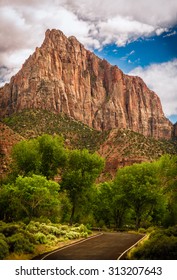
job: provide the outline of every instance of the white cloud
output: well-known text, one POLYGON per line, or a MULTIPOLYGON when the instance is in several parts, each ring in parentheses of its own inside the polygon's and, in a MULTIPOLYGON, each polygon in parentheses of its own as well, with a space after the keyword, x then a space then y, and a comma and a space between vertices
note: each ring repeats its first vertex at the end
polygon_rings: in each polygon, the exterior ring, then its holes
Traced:
POLYGON ((163 36, 163 38, 168 37, 170 37, 176 35, 177 33, 176 31, 172 31, 174 32, 171 32, 163 36))
POLYGON ((177 63, 177 59, 174 59, 174 60, 167 62, 159 64, 153 64, 149 66, 144 68, 140 67, 138 67, 132 70, 129 74, 139 76, 145 81, 149 88, 156 92, 160 98, 162 103, 163 109, 167 117, 174 114, 175 116, 177 113, 177 63))
POLYGON ((32 53, 36 46, 40 46, 43 40, 46 29, 51 28, 61 29, 67 36, 74 35, 88 48, 100 48, 109 43, 115 43, 119 46, 123 46, 127 43, 136 40, 142 36, 147 38, 153 34, 160 35, 163 31, 167 30, 177 22, 176 12, 177 10, 177 0, 150 0, 146 1, 142 0, 96 0, 45 0, 41 1, 31 0, 0 0, 0 13, 1 17, 0 34, 0 66, 7 66, 11 69, 20 68, 24 58, 25 53, 32 53))
MULTIPOLYGON (((132 52, 126 54, 125 56, 120 58, 120 60, 125 61, 131 56, 135 53, 135 50, 130 51, 132 52)), ((131 63, 131 61, 129 58, 128 63, 131 63)))
POLYGON ((154 27, 150 25, 139 22, 128 17, 116 16, 118 17, 111 18, 106 21, 99 22, 97 26, 99 30, 100 36, 102 39, 102 43, 103 45, 112 43, 117 42, 115 43, 119 46, 123 46, 128 42, 129 42, 133 41, 142 36, 148 36, 152 35, 154 31, 154 27))
POLYGON ((98 1, 92 0, 66 0, 65 3, 66 7, 71 10, 78 14, 82 17, 89 20, 107 19, 116 17, 118 15, 125 17, 132 17, 132 19, 149 24, 158 25, 165 24, 169 23, 169 22, 173 24, 176 19, 176 12, 177 4, 176 0, 150 0, 146 1, 142 0, 115 0, 96 0, 98 1))
POLYGON ((36 46, 40 46, 44 38, 45 32, 48 28, 50 29, 54 28, 62 30, 67 36, 75 35, 81 42, 91 48, 99 48, 100 46, 99 42, 96 38, 92 38, 89 33, 89 30, 93 28, 92 23, 87 22, 80 19, 72 12, 61 6, 49 5, 50 1, 45 0, 42 6, 27 6, 27 2, 25 5, 20 5, 23 1, 14 0, 12 5, 7 5, 3 6, 1 1, 0 10, 1 19, 0 40, 0 67, 4 66, 8 68, 7 75, 1 76, 1 81, 9 81, 9 70, 11 70, 11 76, 20 69, 22 64, 34 50, 36 46), (7 77, 7 80, 4 78, 7 77))

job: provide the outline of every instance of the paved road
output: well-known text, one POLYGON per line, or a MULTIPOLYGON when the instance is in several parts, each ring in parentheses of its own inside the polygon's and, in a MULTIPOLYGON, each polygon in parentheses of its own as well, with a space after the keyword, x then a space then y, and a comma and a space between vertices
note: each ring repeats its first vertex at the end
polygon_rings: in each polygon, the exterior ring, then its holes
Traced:
POLYGON ((126 250, 134 244, 143 237, 143 235, 137 234, 123 233, 119 232, 117 233, 104 233, 96 237, 84 240, 84 241, 64 247, 47 254, 43 255, 40 259, 53 260, 115 260, 126 250))

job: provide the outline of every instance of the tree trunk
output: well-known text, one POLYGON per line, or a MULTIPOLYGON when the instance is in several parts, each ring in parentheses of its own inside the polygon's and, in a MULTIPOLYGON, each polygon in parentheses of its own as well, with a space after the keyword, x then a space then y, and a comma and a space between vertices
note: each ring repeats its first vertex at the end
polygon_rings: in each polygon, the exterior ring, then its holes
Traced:
POLYGON ((136 229, 138 230, 140 226, 141 221, 141 217, 137 215, 136 218, 136 229))
POLYGON ((73 202, 72 211, 71 211, 70 224, 71 226, 73 223, 73 222, 75 211, 75 202, 73 202))

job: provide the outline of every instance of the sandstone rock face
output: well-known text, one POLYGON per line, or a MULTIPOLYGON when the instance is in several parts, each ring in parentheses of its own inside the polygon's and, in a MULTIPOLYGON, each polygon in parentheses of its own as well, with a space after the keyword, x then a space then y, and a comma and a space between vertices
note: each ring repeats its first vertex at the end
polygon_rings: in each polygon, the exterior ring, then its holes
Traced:
POLYGON ((0 89, 0 110, 1 118, 14 112, 29 108, 37 108, 49 110, 53 112, 65 114, 88 125, 98 130, 107 130, 115 128, 126 128, 141 133, 146 136, 151 136, 155 138, 163 138, 170 139, 172 135, 172 125, 170 121, 166 119, 163 113, 161 103, 157 95, 148 89, 144 82, 140 78, 126 75, 116 66, 112 66, 106 61, 99 58, 91 52, 85 49, 83 45, 79 43, 75 37, 71 37, 67 38, 61 31, 55 30, 47 30, 44 42, 40 48, 36 48, 34 54, 30 56, 24 64, 22 68, 16 75, 12 77, 10 83, 0 89))
POLYGON ((23 137, 16 133, 14 131, 4 124, 0 122, 0 182, 1 180, 9 170, 9 162, 11 161, 10 156, 13 145, 24 139, 23 137))
POLYGON ((177 123, 175 123, 173 127, 173 137, 177 138, 177 123))

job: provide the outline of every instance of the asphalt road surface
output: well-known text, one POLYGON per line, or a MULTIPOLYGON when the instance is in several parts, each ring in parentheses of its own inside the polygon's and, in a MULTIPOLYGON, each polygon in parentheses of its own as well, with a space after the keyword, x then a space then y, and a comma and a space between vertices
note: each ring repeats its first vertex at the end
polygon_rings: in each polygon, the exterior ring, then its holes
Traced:
POLYGON ((117 233, 103 233, 98 236, 90 238, 80 242, 67 246, 46 254, 37 259, 52 260, 117 260, 122 253, 133 245, 138 241, 143 238, 144 235, 119 232, 117 233))

